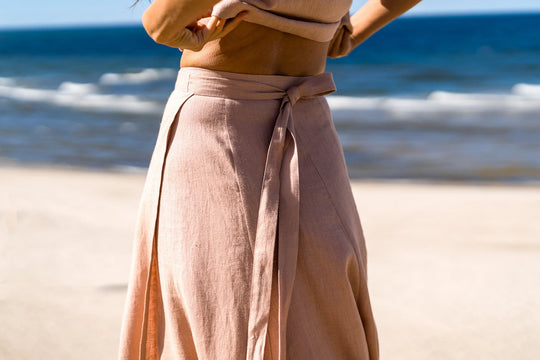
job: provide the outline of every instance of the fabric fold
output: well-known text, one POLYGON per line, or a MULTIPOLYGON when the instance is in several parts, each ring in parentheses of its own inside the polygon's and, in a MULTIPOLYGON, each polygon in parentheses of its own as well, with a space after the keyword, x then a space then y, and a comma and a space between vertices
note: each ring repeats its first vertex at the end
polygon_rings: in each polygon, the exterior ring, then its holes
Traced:
POLYGON ((133 340, 120 346, 120 359, 128 359, 145 358, 145 347, 151 285, 151 269, 155 256, 155 232, 158 213, 162 175, 171 127, 176 115, 183 105, 192 95, 183 91, 174 90, 171 94, 166 104, 157 139, 150 163, 139 207, 135 237, 134 252, 139 255, 133 258, 127 297, 129 299, 126 305, 122 327, 121 338, 128 338, 133 340))
POLYGON ((336 2, 329 3, 320 1, 316 3, 312 2, 303 4, 298 4, 288 1, 259 1, 222 0, 213 7, 212 15, 225 19, 232 18, 244 11, 248 13, 243 21, 262 25, 277 30, 288 33, 318 42, 326 42, 331 40, 342 23, 340 19, 343 15, 346 9, 350 8, 351 0, 343 0, 336 2))

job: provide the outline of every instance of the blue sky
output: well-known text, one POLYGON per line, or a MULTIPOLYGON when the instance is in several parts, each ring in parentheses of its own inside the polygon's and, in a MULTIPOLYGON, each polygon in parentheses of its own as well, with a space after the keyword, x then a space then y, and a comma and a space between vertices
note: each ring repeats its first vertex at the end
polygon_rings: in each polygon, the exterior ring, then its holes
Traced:
MULTIPOLYGON (((66 25, 105 24, 122 23, 138 23, 147 3, 143 0, 135 9, 129 9, 132 0, 32 0, 15 1, 4 1, 0 10, 0 28, 66 25)), ((515 0, 511 2, 507 0, 424 0, 411 11, 409 15, 472 13, 515 12, 524 12, 529 11, 540 12, 540 0, 515 0)), ((354 0, 353 10, 361 6, 366 0, 354 0)))

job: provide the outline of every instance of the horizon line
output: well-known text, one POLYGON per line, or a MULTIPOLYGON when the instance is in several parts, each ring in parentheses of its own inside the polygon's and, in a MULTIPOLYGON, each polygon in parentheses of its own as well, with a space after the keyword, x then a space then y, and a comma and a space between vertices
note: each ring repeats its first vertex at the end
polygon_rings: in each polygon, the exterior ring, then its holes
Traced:
MULTIPOLYGON (((123 20, 112 22, 113 21, 100 22, 93 22, 83 23, 79 22, 73 23, 67 22, 63 23, 49 24, 44 23, 12 25, 4 26, 0 25, 0 31, 19 30, 50 30, 71 29, 94 28, 121 27, 142 27, 142 23, 139 21, 123 20)), ((486 16, 509 15, 540 15, 540 9, 526 10, 482 10, 442 12, 432 12, 406 13, 395 20, 398 20, 404 18, 431 18, 454 17, 486 16)))

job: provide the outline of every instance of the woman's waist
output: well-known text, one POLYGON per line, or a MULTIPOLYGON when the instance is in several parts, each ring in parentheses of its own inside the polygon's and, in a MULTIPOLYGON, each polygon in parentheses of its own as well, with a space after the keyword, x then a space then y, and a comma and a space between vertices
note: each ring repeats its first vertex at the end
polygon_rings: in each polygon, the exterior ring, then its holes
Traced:
POLYGON ((182 56, 181 67, 196 67, 229 72, 266 75, 308 76, 322 73, 325 69, 328 44, 303 38, 256 24, 243 23, 224 38, 210 42, 204 46, 203 50, 197 52, 185 51, 182 56))

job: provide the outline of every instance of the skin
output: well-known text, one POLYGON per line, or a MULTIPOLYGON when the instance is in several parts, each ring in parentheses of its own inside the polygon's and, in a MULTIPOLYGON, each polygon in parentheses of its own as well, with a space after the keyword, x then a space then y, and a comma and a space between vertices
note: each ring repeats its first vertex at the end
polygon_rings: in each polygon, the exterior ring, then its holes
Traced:
POLYGON ((242 73, 305 76, 323 73, 327 57, 343 57, 381 28, 417 4, 421 0, 368 0, 351 18, 353 32, 346 32, 339 42, 317 42, 282 32, 266 27, 242 21, 246 14, 241 13, 232 19, 221 19, 210 16, 211 9, 219 1, 209 0, 155 0, 143 14, 143 25, 148 34, 158 43, 183 50, 181 61, 181 67, 200 67, 208 69, 242 73))

